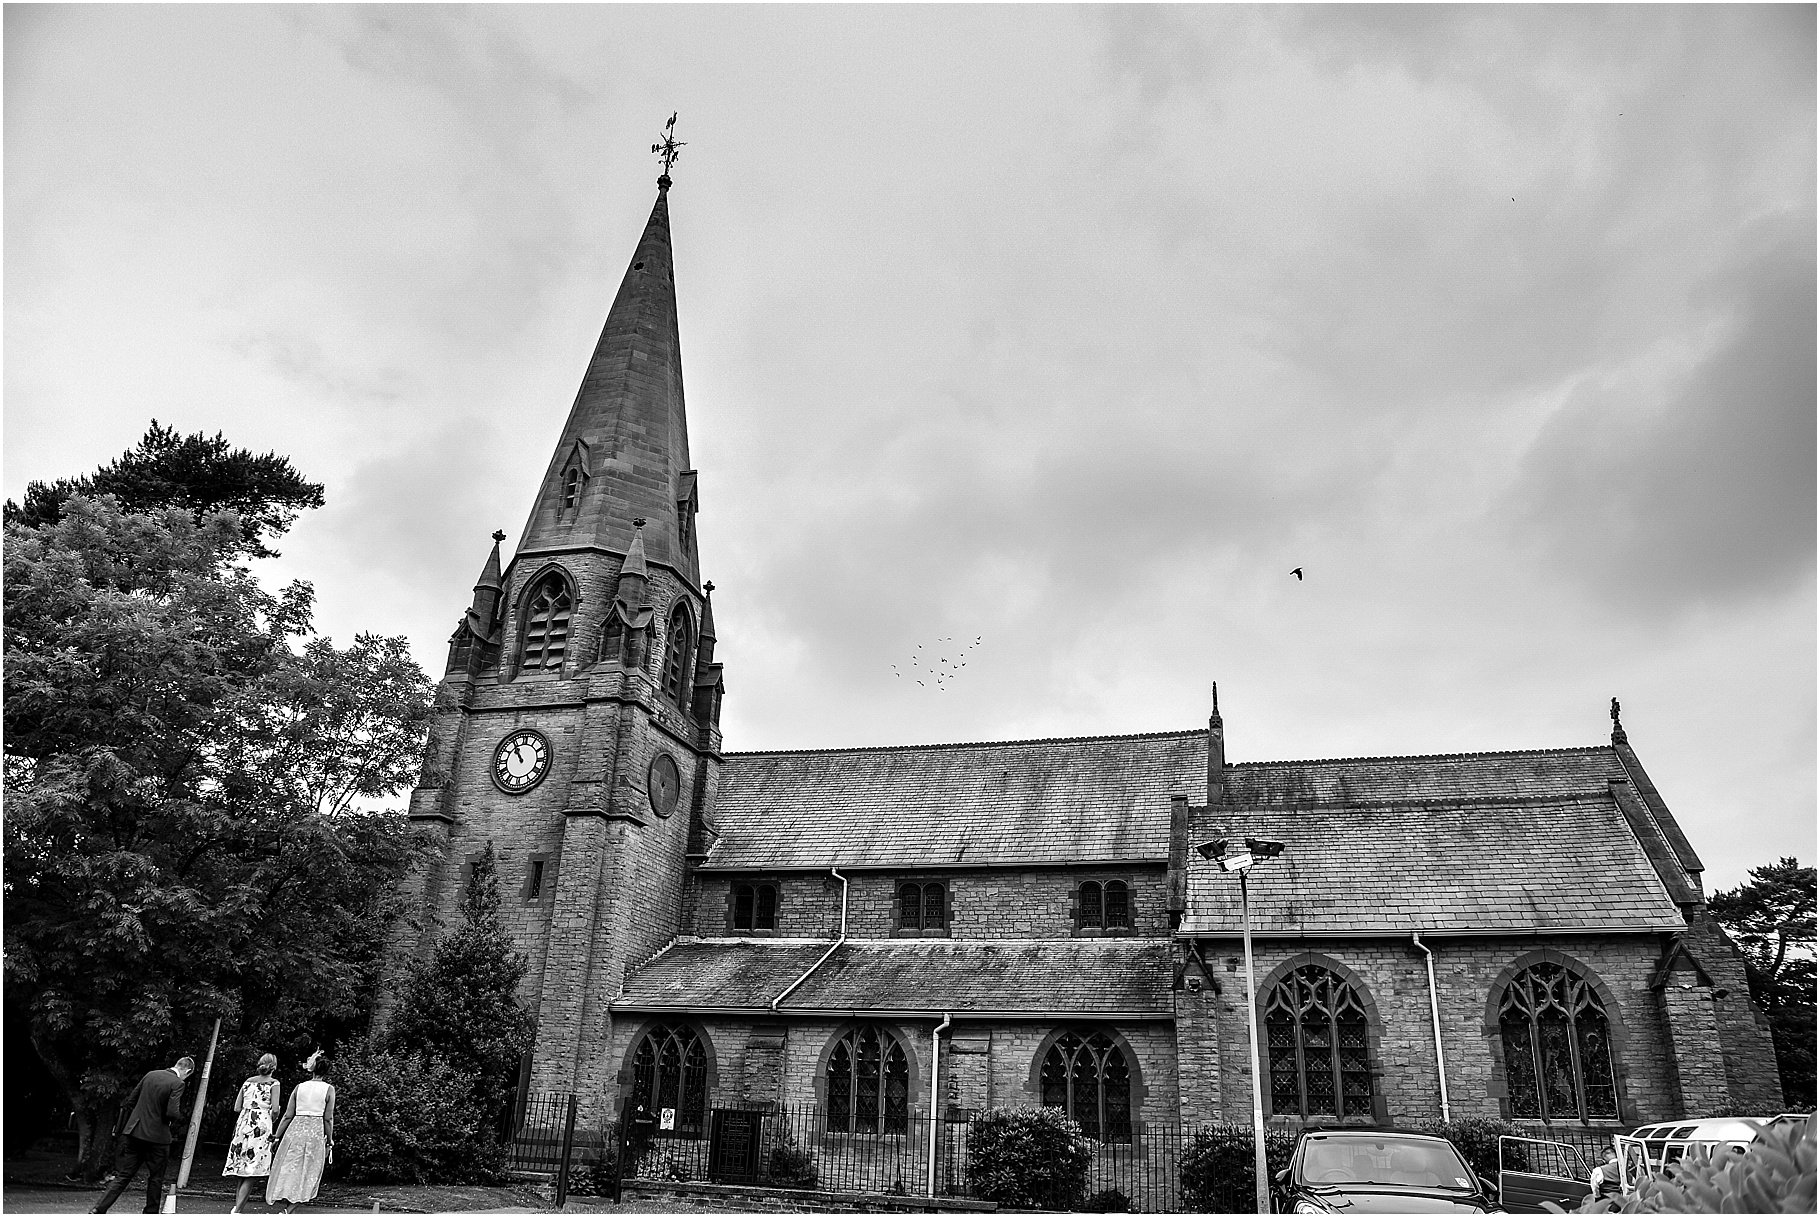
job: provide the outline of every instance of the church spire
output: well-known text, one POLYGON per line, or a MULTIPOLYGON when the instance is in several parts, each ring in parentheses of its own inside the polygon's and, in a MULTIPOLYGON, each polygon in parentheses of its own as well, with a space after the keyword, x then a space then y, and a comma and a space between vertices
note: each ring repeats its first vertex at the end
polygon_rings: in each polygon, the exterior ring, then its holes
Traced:
MULTIPOLYGON (((668 205, 669 175, 660 177, 658 195, 611 306, 543 480, 518 550, 520 556, 584 548, 624 553, 632 542, 633 518, 647 518, 645 541, 651 561, 674 568, 692 585, 699 582, 691 517, 698 501, 688 447, 668 205)), ((680 146, 667 126, 664 144, 666 169, 680 146)))

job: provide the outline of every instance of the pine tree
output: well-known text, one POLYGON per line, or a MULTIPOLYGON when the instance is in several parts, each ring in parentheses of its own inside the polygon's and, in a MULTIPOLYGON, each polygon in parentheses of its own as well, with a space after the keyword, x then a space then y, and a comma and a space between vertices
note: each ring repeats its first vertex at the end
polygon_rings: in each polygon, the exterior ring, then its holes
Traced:
POLYGON ((527 970, 528 958, 514 950, 498 921, 499 893, 492 843, 474 864, 464 893, 461 924, 438 944, 432 955, 409 973, 391 1031, 390 1042, 394 1050, 432 1053, 476 1079, 476 1091, 488 1113, 501 1114, 513 1091, 521 1060, 532 1042, 531 1014, 518 1002, 517 989, 527 970))

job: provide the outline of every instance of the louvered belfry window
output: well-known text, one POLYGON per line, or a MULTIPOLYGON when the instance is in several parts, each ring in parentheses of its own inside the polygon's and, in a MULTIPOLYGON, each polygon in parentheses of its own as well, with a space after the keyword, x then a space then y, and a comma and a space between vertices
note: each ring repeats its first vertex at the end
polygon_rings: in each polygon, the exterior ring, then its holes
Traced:
POLYGON ((566 473, 563 484, 562 501, 562 510, 566 512, 577 507, 580 495, 582 474, 579 468, 571 467, 566 473))
POLYGON ((1558 964, 1541 963, 1520 971, 1508 984, 1501 999, 1499 1019, 1511 1113, 1515 1117, 1561 1120, 1618 1119, 1610 1021, 1591 982, 1558 964))
POLYGON ((634 1055, 632 1099, 654 1113, 666 1107, 676 1109, 676 1131, 681 1135, 699 1137, 703 1130, 706 1105, 706 1053, 695 1031, 687 1026, 659 1023, 645 1033, 634 1055))
POLYGON ((834 1132, 903 1134, 909 1130, 909 1082, 907 1058, 902 1047, 890 1036, 873 1027, 861 1027, 846 1034, 837 1043, 829 1059, 826 1076, 828 1130, 834 1132))
POLYGON ((552 572, 539 580, 526 604, 522 668, 528 669, 560 668, 565 653, 573 602, 567 583, 559 573, 552 572))
POLYGON ((1131 1141, 1130 1072, 1124 1054, 1106 1032, 1096 1032, 1084 1036, 1070 1031, 1057 1040, 1045 1056, 1041 1072, 1041 1101, 1044 1106, 1063 1108, 1089 1138, 1126 1144, 1131 1141))
POLYGON ((1304 1118, 1371 1117, 1373 1094, 1368 1058, 1368 1019, 1355 989, 1332 971, 1316 964, 1297 968, 1275 984, 1266 997, 1264 1017, 1268 1050, 1272 1114, 1304 1118))
POLYGON ((685 691, 693 656, 691 623, 686 607, 679 603, 670 616, 663 674, 663 686, 666 693, 682 707, 686 708, 685 691))

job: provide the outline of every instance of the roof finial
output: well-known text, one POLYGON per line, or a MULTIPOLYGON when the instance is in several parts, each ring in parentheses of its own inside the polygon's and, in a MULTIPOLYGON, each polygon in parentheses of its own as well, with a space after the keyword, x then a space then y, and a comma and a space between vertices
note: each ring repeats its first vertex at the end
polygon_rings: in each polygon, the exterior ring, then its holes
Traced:
POLYGON ((1615 745, 1627 743, 1627 738, 1620 721, 1620 701, 1613 696, 1610 707, 1610 714, 1613 724, 1612 741, 1615 745))
POLYGON ((496 530, 491 536, 496 543, 502 543, 506 538, 506 533, 502 530, 496 530))
POLYGON ((678 150, 687 144, 673 139, 673 129, 678 115, 674 112, 665 126, 665 134, 661 142, 652 146, 652 153, 661 155, 664 170, 658 181, 659 188, 667 190, 671 184, 669 170, 679 155, 678 150))

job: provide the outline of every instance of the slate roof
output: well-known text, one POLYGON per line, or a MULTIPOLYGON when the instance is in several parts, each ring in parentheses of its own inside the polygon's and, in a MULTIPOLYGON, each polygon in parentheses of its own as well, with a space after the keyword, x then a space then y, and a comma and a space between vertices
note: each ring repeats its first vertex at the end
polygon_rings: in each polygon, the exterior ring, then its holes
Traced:
POLYGON ((1167 861, 1170 794, 1205 795, 1206 732, 1180 732, 1151 735, 820 751, 727 754, 712 816, 717 833, 704 865, 708 868, 764 869, 1167 861))
MULTIPOLYGON (((1167 938, 1030 940, 846 940, 779 1008, 789 1012, 963 1012, 1032 1015, 1171 1015, 1172 956, 1167 938)), ((762 1009, 828 952, 831 941, 680 938, 628 976, 623 994, 613 1003, 616 1009, 762 1009)))
MULTIPOLYGON (((1355 807, 1382 804, 1484 798, 1507 800, 1554 799, 1584 795, 1607 796, 1610 779, 1627 777, 1625 769, 1611 747, 1535 751, 1229 764, 1223 803, 1355 807)), ((1203 802, 1204 793, 1191 801, 1203 802)))
MULTIPOLYGON (((1609 793, 1557 802, 1413 806, 1300 807, 1243 814, 1221 806, 1195 816, 1194 842, 1217 836, 1261 836, 1284 841, 1284 855, 1253 867, 1249 881, 1253 932, 1317 936, 1345 933, 1441 934, 1685 929, 1685 922, 1609 793)), ((1237 934, 1241 927, 1238 879, 1191 853, 1185 934, 1237 934)))

